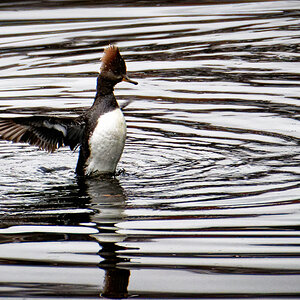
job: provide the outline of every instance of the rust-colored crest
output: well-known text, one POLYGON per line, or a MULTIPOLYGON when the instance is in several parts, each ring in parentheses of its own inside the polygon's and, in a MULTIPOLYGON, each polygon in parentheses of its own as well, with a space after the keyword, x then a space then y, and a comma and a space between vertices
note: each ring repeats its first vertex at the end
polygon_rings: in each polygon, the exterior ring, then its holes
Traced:
POLYGON ((101 60, 102 61, 101 70, 110 70, 114 71, 118 70, 122 72, 126 72, 125 62, 124 61, 119 51, 119 49, 117 46, 111 45, 104 49, 104 54, 101 60))
POLYGON ((104 49, 104 54, 101 60, 103 64, 108 64, 116 59, 120 54, 118 47, 114 46, 115 45, 111 45, 104 49))

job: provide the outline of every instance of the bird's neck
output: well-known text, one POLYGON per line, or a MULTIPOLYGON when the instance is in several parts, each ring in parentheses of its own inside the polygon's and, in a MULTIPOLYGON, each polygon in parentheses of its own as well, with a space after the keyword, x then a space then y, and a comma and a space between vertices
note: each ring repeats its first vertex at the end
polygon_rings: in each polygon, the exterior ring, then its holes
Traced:
POLYGON ((97 78, 97 92, 96 97, 99 96, 104 96, 113 93, 114 89, 114 87, 116 84, 117 83, 104 77, 99 74, 99 75, 97 78))
POLYGON ((104 113, 112 110, 118 107, 118 104, 115 97, 113 93, 114 89, 115 83, 102 77, 100 73, 97 79, 97 90, 94 102, 92 106, 92 107, 96 108, 102 113, 104 113))

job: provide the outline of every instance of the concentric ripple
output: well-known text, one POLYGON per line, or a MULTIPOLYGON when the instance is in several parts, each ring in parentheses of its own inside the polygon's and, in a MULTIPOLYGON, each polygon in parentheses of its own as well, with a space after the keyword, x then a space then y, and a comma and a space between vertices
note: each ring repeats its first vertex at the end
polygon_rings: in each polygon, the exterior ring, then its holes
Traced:
POLYGON ((100 57, 104 46, 112 42, 120 46, 130 76, 140 83, 136 87, 120 83, 114 91, 120 103, 129 102, 124 111, 128 127, 128 137, 116 178, 83 181, 73 175, 78 153, 63 149, 51 155, 27 145, 0 142, 0 297, 51 299, 59 297, 74 299, 123 298, 254 298, 280 298, 299 297, 300 267, 300 224, 299 87, 299 1, 255 1, 251 2, 201 1, 201 5, 168 1, 159 5, 122 1, 117 4, 61 1, 41 4, 34 0, 25 2, 1 3, 0 64, 0 117, 40 115, 76 116, 92 103, 100 57))

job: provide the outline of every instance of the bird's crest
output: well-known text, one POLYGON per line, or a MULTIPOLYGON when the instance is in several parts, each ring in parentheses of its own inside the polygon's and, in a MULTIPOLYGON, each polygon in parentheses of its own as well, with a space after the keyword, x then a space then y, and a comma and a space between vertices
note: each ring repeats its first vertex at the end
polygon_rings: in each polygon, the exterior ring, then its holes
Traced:
POLYGON ((119 49, 118 47, 114 45, 111 45, 104 49, 104 54, 101 60, 102 61, 101 70, 112 70, 116 69, 118 65, 123 64, 123 59, 119 51, 119 49))

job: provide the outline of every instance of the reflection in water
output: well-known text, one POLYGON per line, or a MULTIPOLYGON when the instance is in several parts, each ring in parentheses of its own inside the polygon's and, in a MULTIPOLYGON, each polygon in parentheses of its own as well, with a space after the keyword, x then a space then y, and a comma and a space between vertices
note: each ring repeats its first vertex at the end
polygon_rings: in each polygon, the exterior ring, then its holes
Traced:
POLYGON ((91 220, 95 225, 99 232, 99 233, 92 235, 98 242, 102 249, 98 252, 102 259, 104 260, 100 262, 99 267, 105 270, 105 277, 103 290, 100 296, 111 298, 124 298, 128 296, 127 288, 129 281, 130 271, 127 269, 119 268, 117 264, 127 260, 118 256, 118 251, 126 248, 117 245, 120 242, 125 241, 126 235, 119 234, 116 224, 126 220, 126 216, 124 215, 125 203, 125 197, 124 192, 117 179, 108 179, 100 182, 97 178, 95 180, 86 182, 87 190, 91 200, 91 207, 99 212, 91 216, 91 220))
MULTIPOLYGON (((47 206, 42 206, 39 202, 33 203, 26 209, 30 210, 30 214, 20 214, 21 207, 17 205, 10 209, 10 214, 1 219, 0 246, 0 250, 7 245, 14 245, 17 241, 25 246, 30 242, 44 242, 50 245, 55 241, 72 241, 76 232, 62 226, 56 228, 51 226, 58 224, 72 226, 85 226, 94 233, 82 238, 91 241, 96 241, 100 247, 98 254, 100 258, 100 262, 98 265, 104 272, 102 283, 100 283, 101 289, 100 296, 112 298, 124 298, 128 296, 127 286, 129 282, 130 270, 121 268, 117 264, 130 260, 119 257, 118 252, 126 248, 118 245, 118 243, 126 240, 126 236, 118 233, 117 223, 126 220, 124 213, 125 203, 126 198, 124 192, 117 179, 113 178, 110 179, 94 180, 82 181, 82 179, 77 181, 78 185, 71 185, 65 189, 62 196, 62 189, 55 187, 45 193, 47 206), (49 231, 47 235, 41 235, 46 228, 41 224, 48 225, 49 231), (64 211, 63 219, 60 215, 59 211, 64 211), (20 224, 25 228, 19 227, 13 227, 20 224), (58 212, 55 219, 54 210, 58 212), (24 232, 15 234, 19 230, 24 232), (37 237, 33 232, 39 233, 37 237), (16 232, 11 229, 16 228, 16 232), (57 202, 52 200, 57 199, 57 202)), ((32 257, 42 270, 44 264, 51 266, 58 264, 62 267, 65 263, 59 260, 49 260, 47 256, 32 257)), ((18 285, 16 282, 11 284, 5 284, 4 292, 8 287, 12 291, 1 293, 10 296, 19 295, 18 290, 23 284, 21 281, 18 285)), ((18 263, 12 259, 13 253, 11 258, 8 254, 5 265, 13 262, 18 265, 22 264, 22 260, 18 263)), ((66 286, 69 293, 74 293, 74 287, 66 286)), ((59 250, 52 249, 56 251, 59 256, 59 250)), ((88 288, 85 293, 90 294, 88 288)), ((38 282, 31 282, 38 285, 38 282)), ((81 230, 83 235, 85 230, 81 230)), ((74 266, 77 264, 74 260, 74 266)))

